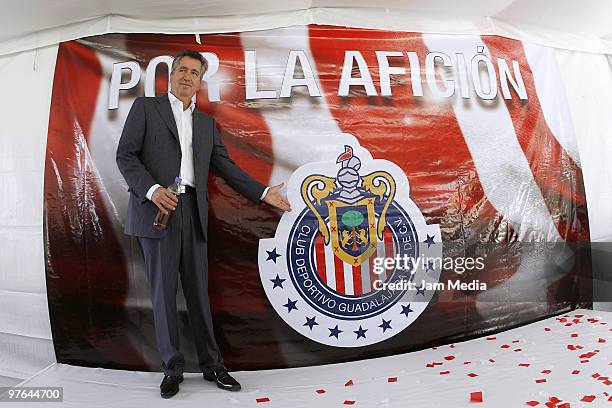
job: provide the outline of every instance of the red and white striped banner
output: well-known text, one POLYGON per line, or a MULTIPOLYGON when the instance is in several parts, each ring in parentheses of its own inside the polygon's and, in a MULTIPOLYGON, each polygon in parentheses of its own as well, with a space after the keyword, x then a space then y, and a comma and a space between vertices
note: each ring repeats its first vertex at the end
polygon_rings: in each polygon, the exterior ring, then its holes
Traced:
MULTIPOLYGON (((120 231, 128 200, 127 188, 116 167, 114 155, 123 124, 134 98, 148 93, 161 94, 167 91, 167 70, 162 60, 188 47, 217 57, 216 71, 197 95, 197 107, 215 117, 232 158, 256 179, 269 185, 285 181, 298 166, 317 161, 323 152, 338 144, 335 134, 350 133, 376 158, 388 160, 400 167, 410 181, 410 197, 430 224, 439 224, 443 241, 462 248, 462 256, 477 254, 488 243, 513 243, 511 255, 497 249, 484 253, 486 270, 473 277, 489 283, 489 292, 462 294, 462 303, 440 302, 427 308, 428 321, 419 330, 434 339, 461 334, 469 336, 495 326, 519 324, 514 317, 500 316, 498 308, 487 306, 491 297, 499 299, 515 289, 542 294, 551 304, 546 313, 578 302, 574 288, 579 277, 590 273, 590 260, 568 248, 554 262, 540 257, 527 242, 571 243, 589 241, 589 228, 580 161, 558 64, 551 49, 494 36, 455 36, 381 31, 325 26, 311 26, 232 34, 204 35, 200 45, 189 35, 115 34, 62 43, 58 54, 50 115, 45 182, 45 212, 48 289, 54 339, 59 361, 122 362, 135 367, 152 364, 140 332, 143 324, 134 318, 147 301, 147 287, 138 250, 120 231), (346 97, 340 88, 348 50, 360 52, 376 93, 369 96, 367 86, 350 86, 346 97), (297 79, 306 71, 315 76, 319 97, 304 86, 291 87, 291 97, 280 97, 291 51, 300 51, 307 58, 294 66, 297 79), (271 91, 272 98, 246 98, 250 72, 245 59, 246 51, 256 51, 256 92, 271 91), (523 100, 510 81, 502 82, 503 60, 511 71, 516 60, 527 97, 523 100), (387 52, 388 67, 404 74, 381 75, 381 52, 387 52), (112 85, 116 64, 134 63, 131 70, 120 71, 119 82, 112 85), (95 356, 68 346, 94 343, 95 356), (552 267, 558 278, 541 286, 528 284, 549 276, 552 267), (490 90, 486 79, 487 60, 497 79, 490 90), (117 109, 111 109, 114 87, 120 82, 126 89, 117 92, 117 109), (456 86, 449 98, 436 94, 451 82, 456 86), (431 57, 433 69, 428 72, 427 61, 430 54, 449 56, 449 60, 431 57), (110 314, 91 312, 100 305, 114 309, 110 314), (117 332, 110 338, 90 334, 117 332), (65 312, 76 304, 83 312, 65 312), (477 95, 487 93, 497 95, 490 100, 477 95)), ((247 350, 240 327, 251 325, 265 345, 250 353, 255 362, 245 363, 241 352, 225 355, 235 368, 265 367, 284 347, 269 323, 274 315, 260 286, 257 268, 257 239, 273 235, 279 215, 266 207, 249 204, 215 176, 210 181, 210 293, 213 311, 220 317, 221 343, 236 344, 247 350)), ((385 272, 375 277, 371 259, 354 268, 333 256, 333 249, 317 238, 315 255, 321 280, 340 293, 348 295, 370 293, 374 280, 389 278, 385 272)), ((289 365, 312 362, 307 345, 300 350, 286 351, 283 362, 289 365)), ((396 253, 387 235, 374 256, 390 256, 396 253)), ((521 319, 534 319, 543 313, 523 309, 521 319)), ((413 344, 408 330, 400 336, 403 347, 413 344)), ((355 79, 361 72, 354 58, 351 70, 355 79)), ((440 299, 453 299, 447 292, 440 299)))

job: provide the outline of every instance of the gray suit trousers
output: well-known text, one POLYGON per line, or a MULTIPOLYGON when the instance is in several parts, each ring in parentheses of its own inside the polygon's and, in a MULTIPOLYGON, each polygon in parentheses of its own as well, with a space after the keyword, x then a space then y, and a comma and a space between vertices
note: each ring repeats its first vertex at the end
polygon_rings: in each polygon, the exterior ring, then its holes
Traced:
POLYGON ((208 295, 208 271, 207 248, 200 224, 195 193, 179 195, 179 203, 171 218, 166 235, 158 239, 138 237, 138 241, 143 254, 153 308, 154 319, 158 349, 161 357, 163 370, 166 375, 178 376, 183 373, 185 362, 184 356, 179 350, 179 337, 176 301, 179 274, 188 309, 189 318, 194 334, 200 369, 204 372, 224 365, 214 334, 208 295))

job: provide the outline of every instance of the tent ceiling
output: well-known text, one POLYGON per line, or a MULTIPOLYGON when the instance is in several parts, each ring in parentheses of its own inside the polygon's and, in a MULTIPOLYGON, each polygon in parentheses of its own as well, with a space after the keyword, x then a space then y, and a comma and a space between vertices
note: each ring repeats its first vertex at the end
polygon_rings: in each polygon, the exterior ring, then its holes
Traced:
POLYGON ((235 0, 49 0, 21 0, 4 6, 5 10, 0 16, 0 54, 11 53, 85 36, 111 32, 197 33, 246 31, 312 23, 347 25, 372 28, 451 33, 498 34, 562 48, 608 53, 612 52, 612 2, 608 0, 590 0, 582 3, 572 0, 435 0, 380 0, 373 9, 371 1, 361 0, 261 0, 255 3, 235 0))

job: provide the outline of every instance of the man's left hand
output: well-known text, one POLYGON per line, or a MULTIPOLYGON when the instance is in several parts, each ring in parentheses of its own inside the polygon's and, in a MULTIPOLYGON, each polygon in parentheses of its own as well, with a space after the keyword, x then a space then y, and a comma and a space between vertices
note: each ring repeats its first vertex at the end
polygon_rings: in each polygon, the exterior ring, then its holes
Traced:
POLYGON ((284 211, 291 211, 291 207, 287 199, 280 193, 284 183, 274 186, 270 187, 263 199, 263 201, 270 205, 280 209, 284 211))

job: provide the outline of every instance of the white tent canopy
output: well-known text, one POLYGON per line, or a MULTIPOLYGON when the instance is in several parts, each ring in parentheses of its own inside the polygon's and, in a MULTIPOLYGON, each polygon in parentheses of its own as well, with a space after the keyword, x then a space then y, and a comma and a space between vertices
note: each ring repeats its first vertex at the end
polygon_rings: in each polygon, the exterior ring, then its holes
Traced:
POLYGON ((248 31, 309 24, 328 24, 391 30, 457 34, 495 34, 558 48, 612 54, 612 2, 605 0, 591 0, 586 3, 573 0, 469 0, 460 2, 449 0, 421 1, 409 0, 401 1, 387 0, 375 3, 363 0, 294 0, 290 1, 264 0, 255 3, 235 0, 213 1, 185 0, 168 1, 156 0, 84 0, 77 2, 70 0, 45 1, 41 0, 24 0, 6 5, 0 17, 0 55, 8 54, 54 44, 60 42, 88 36, 114 32, 129 33, 151 33, 186 34, 248 31))
POLYGON ((387 0, 376 3, 359 0, 338 0, 292 1, 262 0, 258 2, 197 0, 23 0, 4 3, 0 19, 0 86, 5 96, 1 102, 0 141, 0 211, 0 360, 0 385, 14 384, 32 375, 55 361, 47 299, 43 237, 43 189, 46 146, 50 104, 58 43, 88 36, 109 33, 171 33, 196 34, 249 31, 308 24, 324 24, 416 32, 481 35, 495 34, 553 47, 567 97, 579 150, 588 204, 591 242, 612 242, 612 118, 611 113, 612 77, 607 54, 612 54, 612 2, 608 0, 573 1, 569 0, 437 0, 431 1, 387 0))

